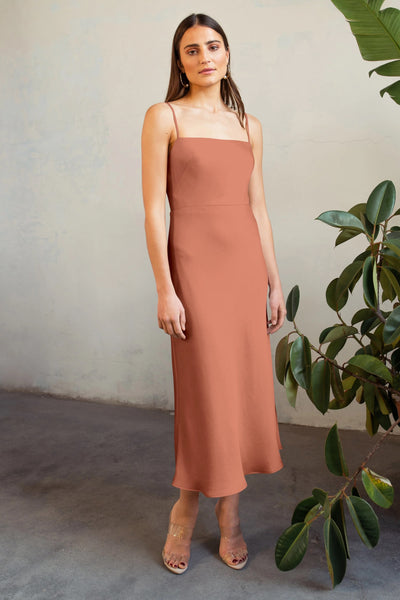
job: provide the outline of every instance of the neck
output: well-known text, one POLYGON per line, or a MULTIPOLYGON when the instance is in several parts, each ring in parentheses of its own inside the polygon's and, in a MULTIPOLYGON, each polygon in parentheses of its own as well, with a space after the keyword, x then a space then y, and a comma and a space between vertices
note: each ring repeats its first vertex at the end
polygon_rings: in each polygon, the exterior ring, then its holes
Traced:
POLYGON ((221 97, 220 82, 216 83, 218 84, 207 87, 202 87, 194 85, 191 85, 190 89, 185 98, 190 104, 195 105, 200 108, 202 108, 211 112, 217 112, 221 110, 226 110, 226 107, 221 97))

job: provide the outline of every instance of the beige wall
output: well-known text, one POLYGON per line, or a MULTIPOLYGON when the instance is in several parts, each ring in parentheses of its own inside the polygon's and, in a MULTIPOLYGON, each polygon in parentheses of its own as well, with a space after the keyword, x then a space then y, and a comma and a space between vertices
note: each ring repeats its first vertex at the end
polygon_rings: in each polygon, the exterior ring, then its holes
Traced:
MULTIPOLYGON (((1 147, 1 238, 0 385, 10 388, 26 388, 80 397, 164 407, 173 407, 170 338, 158 328, 156 290, 146 248, 140 181, 140 134, 144 113, 149 105, 164 99, 168 77, 171 38, 179 21, 191 12, 207 12, 222 23, 231 43, 233 77, 238 83, 248 111, 262 120, 264 135, 264 169, 267 203, 274 230, 276 251, 285 294, 298 282, 302 296, 298 324, 314 341, 335 315, 324 306, 325 286, 361 249, 358 240, 333 250, 335 231, 314 220, 319 213, 330 208, 344 209, 366 200, 373 187, 384 178, 393 179, 399 190, 400 108, 377 94, 383 80, 367 79, 369 65, 362 61, 347 24, 329 0, 226 0, 137 2, 130 0, 3 0, 0 4, 1 81, 0 102, 3 134, 1 147)), ((279 420, 305 424, 328 425, 337 418, 343 427, 364 427, 362 406, 322 418, 303 395, 296 411, 288 406, 281 385, 276 385, 279 420)), ((282 334, 273 337, 274 348, 282 334)))

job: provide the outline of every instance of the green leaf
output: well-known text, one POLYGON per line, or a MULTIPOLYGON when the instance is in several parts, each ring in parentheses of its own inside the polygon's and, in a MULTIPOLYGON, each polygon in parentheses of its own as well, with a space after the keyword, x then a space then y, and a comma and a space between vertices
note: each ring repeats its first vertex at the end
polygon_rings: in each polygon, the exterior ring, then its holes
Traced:
POLYGON ((320 334, 319 339, 319 343, 322 344, 326 336, 330 331, 334 329, 334 326, 332 326, 325 328, 320 334))
MULTIPOLYGON (((375 356, 382 354, 384 345, 383 340, 383 331, 384 325, 381 321, 378 326, 373 333, 371 332, 367 332, 367 336, 370 338, 371 342, 370 347, 371 345, 371 353, 375 356)), ((360 351, 359 354, 363 354, 360 351)))
POLYGON ((364 299, 367 305, 374 309, 377 306, 378 296, 377 267, 375 259, 371 255, 365 259, 363 270, 363 285, 364 299))
POLYGON ((299 304, 300 296, 299 286, 295 285, 290 292, 288 296, 286 304, 286 308, 287 312, 286 317, 289 321, 293 321, 297 312, 299 304))
POLYGON ((376 317, 371 317, 373 318, 366 319, 361 325, 360 329, 361 335, 365 335, 366 334, 375 328, 380 322, 380 320, 376 317))
POLYGON ((387 430, 391 427, 391 423, 390 419, 388 415, 379 414, 377 418, 378 418, 379 425, 381 425, 383 429, 387 430))
POLYGON ((369 77, 374 73, 385 76, 400 76, 400 60, 395 60, 384 64, 369 71, 369 77))
POLYGON ((326 502, 328 499, 328 494, 326 491, 319 488, 314 488, 312 491, 313 496, 322 507, 326 506, 326 502))
POLYGON ((377 417, 376 419, 374 415, 366 406, 366 429, 369 435, 372 437, 376 434, 377 431, 379 426, 379 421, 377 417))
POLYGON ((385 93, 388 93, 391 98, 398 104, 400 104, 400 81, 398 81, 380 90, 380 94, 382 98, 385 93))
POLYGON ((372 317, 375 318, 376 315, 374 311, 368 308, 364 308, 359 310, 354 314, 354 315, 351 321, 352 326, 353 325, 357 323, 365 320, 372 317))
MULTIPOLYGON (((363 58, 368 61, 389 60, 400 58, 400 10, 390 7, 380 11, 383 0, 332 0, 333 4, 341 11, 346 18, 356 39, 360 51, 363 58)), ((385 75, 390 74, 390 69, 396 69, 396 67, 386 67, 381 74, 385 75)), ((393 93, 397 99, 396 90, 393 93)), ((385 92, 382 89, 381 94, 385 92)))
POLYGON ((390 358, 392 365, 394 370, 398 373, 400 372, 400 348, 393 352, 390 358))
POLYGON ((385 247, 389 249, 392 253, 398 257, 400 256, 400 248, 398 244, 393 242, 393 241, 384 240, 384 243, 385 247))
POLYGON ((374 472, 365 466, 362 470, 362 482, 367 493, 373 502, 384 508, 388 508, 393 504, 394 494, 394 490, 390 480, 374 472))
MULTIPOLYGON (((382 361, 377 358, 373 356, 362 354, 360 354, 353 357, 349 360, 348 365, 356 367, 355 371, 361 370, 367 373, 374 375, 383 379, 391 383, 393 380, 392 376, 388 368, 384 365, 382 361)), ((354 372, 353 368, 352 371, 354 372)))
POLYGON ((352 326, 342 325, 336 325, 330 330, 322 340, 320 338, 320 343, 324 343, 331 342, 337 340, 341 338, 345 338, 349 337, 358 332, 357 328, 352 326))
POLYGON ((376 186, 370 195, 367 203, 366 212, 369 221, 374 224, 378 224, 388 219, 392 212, 396 201, 396 191, 393 182, 389 180, 385 180, 376 186))
POLYGON ((328 518, 324 524, 324 541, 327 563, 333 586, 334 587, 342 581, 346 571, 346 551, 341 532, 334 520, 328 518))
POLYGON ((332 410, 338 410, 344 408, 350 404, 354 399, 355 395, 354 391, 350 389, 345 391, 344 394, 343 398, 339 399, 334 398, 334 399, 330 401, 329 406, 328 408, 332 410))
POLYGON ((311 382, 311 353, 309 339, 305 336, 299 336, 293 343, 290 350, 290 362, 293 375, 298 384, 305 389, 309 389, 311 382))
POLYGON ((348 338, 340 338, 340 339, 332 341, 327 348, 325 352, 326 356, 331 359, 334 359, 344 346, 345 345, 348 338))
POLYGON ((383 265, 385 266, 389 266, 393 268, 398 271, 400 270, 400 257, 396 256, 390 249, 383 249, 382 251, 383 265))
POLYGON ((346 391, 352 388, 356 380, 357 379, 353 376, 346 373, 343 378, 342 382, 343 386, 343 389, 346 391))
POLYGON ((366 546, 370 548, 374 547, 379 542, 379 533, 380 535, 378 518, 369 503, 357 496, 352 495, 346 498, 346 503, 356 529, 361 539, 366 546))
POLYGON ((341 310, 345 305, 347 301, 348 297, 348 292, 347 290, 339 297, 337 293, 337 283, 339 278, 336 278, 331 281, 327 287, 326 292, 326 299, 327 303, 331 309, 337 312, 341 310))
POLYGON ((321 508, 318 502, 317 504, 310 509, 305 517, 304 522, 311 524, 312 521, 318 516, 319 516, 318 513, 320 512, 321 508))
POLYGON ((384 266, 382 266, 381 271, 381 276, 383 272, 384 273, 389 281, 398 299, 400 299, 400 285, 396 277, 390 269, 384 266))
POLYGON ((289 336, 287 335, 280 340, 276 348, 275 355, 275 370, 278 381, 283 385, 286 371, 286 367, 288 363, 289 359, 289 350, 290 346, 289 341, 289 336))
POLYGON ((399 36, 398 31, 400 24, 399 10, 393 9, 380 10, 384 0, 362 0, 332 0, 333 4, 341 11, 349 23, 358 45, 362 56, 365 60, 370 61, 388 60, 393 59, 400 58, 400 49, 398 41, 399 36), (370 42, 372 37, 374 43, 370 42))
POLYGON ((337 423, 330 430, 327 437, 325 445, 325 459, 328 469, 334 474, 340 476, 348 476, 348 468, 344 458, 342 447, 338 432, 337 423))
POLYGON ((366 203, 359 203, 354 206, 347 211, 359 218, 363 225, 368 235, 372 236, 374 229, 373 225, 368 219, 366 215, 366 203))
POLYGON ((360 235, 361 232, 357 230, 353 230, 347 229, 346 230, 342 230, 337 237, 335 241, 335 246, 337 246, 359 235, 360 235))
POLYGON ((315 362, 312 368, 311 378, 312 400, 317 409, 323 414, 327 413, 330 396, 330 371, 329 362, 325 360, 315 362))
POLYGON ((396 345, 400 338, 400 306, 397 306, 392 312, 387 319, 383 331, 383 339, 385 344, 391 344, 396 345))
POLYGON ((275 561, 278 568, 282 571, 287 571, 293 569, 300 563, 304 556, 308 546, 309 530, 310 525, 303 523, 295 523, 285 530, 278 540, 275 549, 275 561))
POLYGON ((345 395, 341 378, 338 369, 334 365, 330 364, 331 378, 331 386, 334 397, 338 402, 344 402, 345 398, 345 395))
POLYGON ((331 517, 335 522, 341 532, 347 558, 350 558, 349 545, 348 543, 347 530, 344 512, 343 500, 344 499, 340 498, 332 504, 331 511, 331 517))
POLYGON ((379 409, 382 415, 389 415, 390 411, 387 399, 386 398, 386 392, 382 392, 379 388, 375 388, 375 395, 378 402, 379 409), (385 393, 385 396, 382 394, 385 393))
POLYGON ((284 384, 286 395, 290 405, 295 409, 296 404, 296 400, 298 387, 298 383, 294 378, 292 371, 291 366, 289 365, 286 372, 284 380, 284 384))
POLYGON ((370 383, 364 382, 361 388, 358 389, 363 389, 363 394, 366 405, 371 413, 375 413, 375 387, 374 385, 370 383))
POLYGON ((304 522, 307 515, 312 508, 318 504, 319 504, 317 500, 314 496, 312 496, 305 499, 298 503, 293 513, 291 524, 300 523, 304 522))
POLYGON ((389 300, 392 302, 396 296, 395 289, 394 291, 391 281, 387 275, 387 271, 384 267, 380 269, 379 281, 383 291, 382 296, 382 302, 385 302, 385 300, 389 300))
POLYGON ((336 286, 336 295, 338 299, 348 291, 350 287, 353 289, 354 285, 358 280, 362 272, 363 266, 363 261, 356 261, 349 264, 342 272, 337 281, 336 286))
POLYGON ((331 226, 346 229, 357 230, 364 233, 364 228, 362 222, 355 216, 345 211, 337 210, 329 210, 331 211, 326 211, 320 214, 316 219, 321 221, 331 226))

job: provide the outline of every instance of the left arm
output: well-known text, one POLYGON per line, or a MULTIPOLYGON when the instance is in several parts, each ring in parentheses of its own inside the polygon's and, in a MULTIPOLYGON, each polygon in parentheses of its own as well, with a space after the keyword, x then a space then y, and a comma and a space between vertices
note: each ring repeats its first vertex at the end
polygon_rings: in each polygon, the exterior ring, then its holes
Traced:
POLYGON ((262 129, 260 121, 253 116, 248 115, 250 136, 255 162, 249 185, 249 192, 250 204, 257 223, 261 241, 262 249, 267 268, 269 288, 270 319, 268 322, 268 333, 274 333, 283 325, 286 313, 286 308, 281 284, 275 255, 272 229, 266 205, 263 182, 262 164, 263 144, 262 129))

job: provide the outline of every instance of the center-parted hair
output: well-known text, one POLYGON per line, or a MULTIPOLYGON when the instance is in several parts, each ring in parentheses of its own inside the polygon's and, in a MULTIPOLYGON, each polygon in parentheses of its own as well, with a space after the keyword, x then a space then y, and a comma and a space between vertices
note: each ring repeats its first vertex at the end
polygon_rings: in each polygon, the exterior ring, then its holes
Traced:
MULTIPOLYGON (((171 67, 169 85, 165 100, 167 102, 176 100, 185 96, 189 92, 189 87, 183 86, 179 76, 181 72, 178 65, 178 61, 180 61, 180 42, 185 32, 190 28, 196 25, 204 26, 212 29, 221 35, 226 50, 230 49, 225 32, 219 24, 219 23, 209 16, 204 14, 197 14, 193 13, 180 22, 176 30, 173 39, 172 46, 171 67)), ((230 74, 226 79, 221 79, 221 96, 225 105, 237 112, 239 120, 242 126, 245 127, 244 122, 245 108, 238 88, 230 74)), ((230 52, 228 63, 228 73, 230 70, 230 52)))

